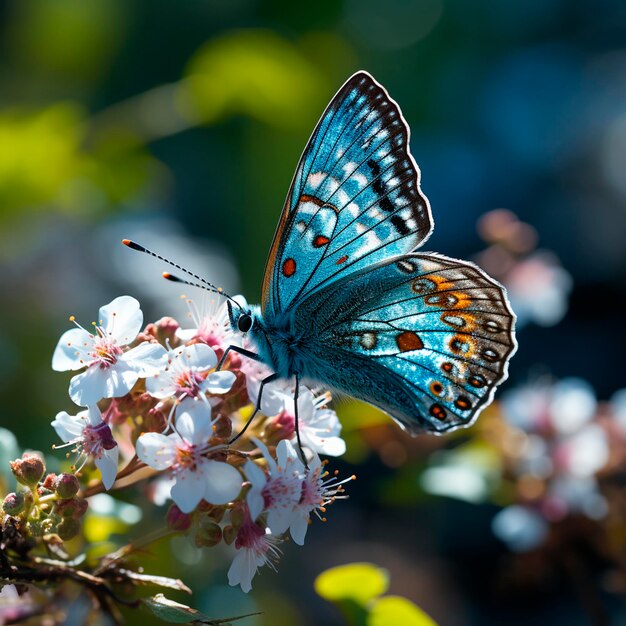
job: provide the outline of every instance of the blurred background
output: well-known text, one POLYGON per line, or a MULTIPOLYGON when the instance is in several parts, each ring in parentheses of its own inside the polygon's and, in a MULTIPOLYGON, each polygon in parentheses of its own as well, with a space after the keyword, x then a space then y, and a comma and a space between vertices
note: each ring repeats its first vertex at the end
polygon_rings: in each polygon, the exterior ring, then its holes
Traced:
MULTIPOLYGON (((173 576, 183 572, 196 593, 195 606, 214 617, 263 610, 246 624, 282 626, 344 623, 335 608, 314 594, 312 581, 324 568, 352 561, 373 561, 391 572, 391 591, 408 597, 445 625, 626 623, 626 502, 625 498, 626 384, 621 356, 626 346, 626 4, 620 0, 385 0, 320 0, 313 5, 273 0, 5 0, 0 3, 0 363, 1 425, 13 432, 20 446, 47 450, 54 439, 49 423, 60 409, 70 410, 66 377, 50 370, 50 356, 70 314, 90 321, 98 307, 121 293, 138 297, 148 319, 185 315, 178 288, 160 278, 160 265, 121 246, 123 236, 136 239, 257 303, 266 256, 297 159, 326 103, 353 71, 365 69, 381 82, 400 105, 412 131, 411 150, 422 171, 422 188, 431 201, 436 227, 427 249, 477 262, 508 286, 519 321, 519 348, 498 401, 471 430, 448 437, 410 439, 372 409, 355 403, 338 406, 349 451, 336 466, 359 477, 349 488, 351 498, 310 529, 305 548, 285 544, 279 572, 263 571, 249 596, 225 586, 229 556, 197 550, 183 540, 163 545, 149 566, 173 576)), ((164 511, 136 497, 135 507, 106 526, 106 505, 92 532, 111 542, 110 533, 138 534, 158 521, 164 511)))

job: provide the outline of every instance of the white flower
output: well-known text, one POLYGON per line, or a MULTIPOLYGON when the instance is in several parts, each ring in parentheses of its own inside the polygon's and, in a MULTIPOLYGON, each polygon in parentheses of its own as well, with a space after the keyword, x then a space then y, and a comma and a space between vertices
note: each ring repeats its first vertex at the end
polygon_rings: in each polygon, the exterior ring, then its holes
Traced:
POLYGON ((170 351, 165 368, 146 379, 146 391, 155 398, 162 399, 175 396, 179 401, 187 399, 198 399, 207 401, 205 393, 222 394, 228 392, 232 386, 236 377, 234 373, 229 371, 219 371, 207 373, 217 365, 216 353, 206 344, 194 344, 190 346, 183 346, 170 351))
POLYGON ((84 372, 73 377, 71 381, 69 391, 71 399, 78 405, 87 406, 94 404, 103 398, 120 397, 128 393, 140 377, 146 377, 157 372, 166 359, 166 351, 160 344, 145 342, 125 352, 123 348, 134 341, 142 327, 143 316, 137 300, 129 296, 121 296, 100 308, 98 322, 95 326, 95 335, 79 326, 64 333, 57 344, 52 361, 52 368, 57 371, 76 370, 86 367, 84 372))
POLYGON ((321 518, 318 512, 325 513, 325 506, 339 498, 344 498, 343 484, 354 479, 354 475, 339 482, 335 474, 329 478, 319 457, 314 455, 307 470, 304 466, 292 444, 287 440, 280 441, 276 449, 278 463, 272 458, 264 444, 255 438, 254 440, 266 459, 268 467, 267 476, 252 460, 246 463, 244 470, 252 486, 247 495, 247 502, 252 519, 256 520, 263 512, 267 512, 267 525, 273 535, 279 535, 289 529, 292 538, 298 545, 303 545, 311 512, 321 518))
POLYGON ((251 590, 251 582, 259 567, 267 564, 276 569, 274 564, 278 559, 281 553, 276 546, 277 541, 271 534, 269 529, 265 529, 254 522, 247 510, 244 521, 237 534, 234 544, 237 552, 228 572, 228 578, 230 586, 240 585, 242 590, 247 593, 251 590))
POLYGON ((241 336, 232 329, 229 318, 227 304, 212 298, 207 304, 205 299, 199 308, 193 300, 187 300, 190 315, 195 327, 191 329, 179 329, 176 334, 184 343, 194 339, 199 340, 214 349, 224 351, 231 345, 241 345, 241 336))
POLYGON ((207 444, 213 433, 213 425, 210 406, 202 403, 197 403, 186 410, 178 412, 175 421, 175 432, 168 435, 157 433, 143 433, 137 441, 136 451, 139 458, 148 465, 158 470, 170 469, 176 481, 171 488, 171 497, 182 512, 187 513, 193 511, 202 499, 213 504, 224 504, 236 498, 240 492, 242 481, 240 473, 233 467, 227 463, 211 460, 206 456, 214 449, 207 444))
POLYGON ((103 419, 99 409, 95 405, 73 416, 64 411, 58 413, 52 423, 53 427, 58 435, 66 444, 74 446, 74 451, 79 454, 79 458, 84 456, 83 464, 77 469, 82 468, 89 458, 93 457, 96 465, 102 475, 102 481, 105 488, 109 489, 115 481, 118 465, 119 449, 114 439, 109 426, 103 419))
MULTIPOLYGON (((345 442, 340 436, 342 427, 336 413, 326 406, 330 400, 330 394, 323 394, 317 397, 307 388, 301 385, 298 400, 298 424, 301 441, 307 447, 316 453, 332 456, 342 456, 346 450, 345 442)), ((279 427, 285 438, 296 441, 295 428, 295 408, 294 395, 290 385, 278 380, 277 384, 271 383, 264 387, 261 408, 262 412, 268 416, 274 416, 273 425, 279 427)), ((258 394, 258 387, 255 394, 253 390, 251 399, 255 401, 258 394)))
POLYGON ((294 518, 294 512, 302 494, 302 486, 304 474, 304 466, 287 440, 280 441, 276 449, 277 463, 272 457, 264 444, 260 440, 254 439, 256 444, 262 452, 266 460, 268 470, 267 475, 253 460, 248 460, 244 467, 244 471, 251 485, 246 497, 252 520, 256 520, 263 512, 267 512, 267 526, 274 535, 280 535, 289 528, 294 518))

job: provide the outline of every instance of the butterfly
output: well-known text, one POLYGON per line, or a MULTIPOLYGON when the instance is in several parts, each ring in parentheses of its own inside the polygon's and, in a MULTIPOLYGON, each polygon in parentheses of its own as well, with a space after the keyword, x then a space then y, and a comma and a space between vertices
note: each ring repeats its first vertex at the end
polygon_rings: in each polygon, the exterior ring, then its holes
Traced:
MULTIPOLYGON (((408 149, 410 132, 398 106, 383 87, 366 72, 360 71, 349 78, 330 102, 312 134, 296 169, 269 253, 264 275, 261 306, 243 306, 227 295, 231 326, 249 337, 257 352, 233 346, 225 352, 221 365, 231 349, 267 364, 275 373, 263 380, 254 416, 260 408, 263 386, 277 379, 295 379, 295 401, 301 380, 313 381, 379 407, 412 434, 427 432, 441 433, 469 425, 490 402, 497 386, 507 377, 508 361, 516 349, 514 330, 515 318, 503 287, 475 265, 438 254, 418 251, 433 231, 432 209, 420 189, 420 172, 408 149)), ((171 280, 186 282, 166 273, 171 280)))

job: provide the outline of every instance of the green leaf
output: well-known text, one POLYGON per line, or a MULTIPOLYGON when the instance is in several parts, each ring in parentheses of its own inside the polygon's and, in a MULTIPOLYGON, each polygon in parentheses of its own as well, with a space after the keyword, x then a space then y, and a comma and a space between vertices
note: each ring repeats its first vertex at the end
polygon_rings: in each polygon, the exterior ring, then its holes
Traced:
POLYGON ((143 604, 155 614, 160 620, 174 624, 204 624, 208 626, 230 626, 231 622, 258 614, 257 613, 228 618, 222 619, 212 619, 199 611, 188 606, 169 599, 162 594, 158 594, 142 600, 143 604))
POLYGON ((389 577, 387 571, 369 563, 353 563, 332 568, 321 573, 315 580, 315 590, 323 598, 332 602, 338 602, 344 600, 352 600, 362 606, 381 595, 388 589, 389 577))
POLYGON ((386 596, 375 601, 372 606, 367 621, 367 626, 437 626, 436 622, 414 604, 405 598, 398 596, 386 596))

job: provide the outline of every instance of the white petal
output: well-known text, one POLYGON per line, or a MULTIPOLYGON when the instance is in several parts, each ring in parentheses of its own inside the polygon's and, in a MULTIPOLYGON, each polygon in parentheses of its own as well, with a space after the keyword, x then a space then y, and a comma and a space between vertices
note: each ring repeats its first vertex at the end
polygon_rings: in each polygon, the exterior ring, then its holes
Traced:
POLYGON ((108 304, 100 308, 99 313, 98 325, 103 327, 107 335, 111 337, 121 345, 126 345, 130 343, 134 340, 141 329, 143 322, 143 314, 140 309, 140 304, 136 299, 130 296, 120 296, 112 301, 108 304))
POLYGON ((247 460, 244 466, 244 472, 247 478, 252 485, 254 487, 258 489, 263 489, 263 488, 267 482, 266 474, 255 462, 251 460, 247 460))
POLYGON ((212 369, 217 363, 217 358, 215 352, 206 344, 200 343, 189 346, 185 346, 176 350, 177 358, 181 359, 185 367, 189 368, 206 369, 212 369))
POLYGON ((276 453, 279 467, 285 469, 288 463, 293 463, 297 461, 299 462, 291 467, 304 472, 304 466, 299 460, 298 455, 290 441, 286 440, 281 440, 276 447, 276 453))
POLYGON ((203 473, 199 467, 198 471, 183 471, 176 475, 176 482, 172 488, 171 493, 171 497, 183 513, 188 513, 192 512, 203 498, 205 486, 205 478, 203 473))
POLYGON ((119 448, 116 446, 109 450, 104 450, 102 457, 99 459, 95 458, 95 463, 102 475, 102 483, 107 490, 114 484, 117 473, 119 453, 119 448))
POLYGON ((290 533, 294 542, 299 545, 303 545, 308 527, 309 515, 301 511, 299 511, 297 516, 293 520, 290 527, 290 533))
POLYGON ((52 369, 56 371, 64 371, 81 369, 90 363, 93 359, 88 353, 94 344, 94 336, 81 328, 74 328, 65 332, 61 337, 55 349, 52 359, 52 369))
POLYGON ((98 426, 103 420, 101 411, 97 405, 92 405, 87 408, 86 416, 92 426, 98 426))
POLYGON ((170 373, 165 370, 156 375, 146 378, 146 391, 152 396, 156 398, 161 399, 174 396, 177 390, 177 388, 170 373))
POLYGON ((253 488, 248 491, 246 498, 246 503, 247 501, 250 516, 254 522, 260 516, 264 509, 264 499, 262 494, 257 488, 253 488))
POLYGON ((229 585, 233 586, 240 585, 242 590, 246 593, 250 591, 252 587, 251 583, 252 579, 256 573, 257 569, 256 559, 252 551, 247 549, 239 549, 228 571, 228 577, 229 585))
POLYGON ((274 476, 278 474, 278 467, 274 458, 271 456, 267 447, 261 440, 255 437, 252 437, 252 440, 257 446, 261 451, 263 455, 267 462, 270 475, 274 476))
POLYGON ((232 387, 236 379, 236 375, 230 371, 218 371, 210 374, 205 380, 202 385, 202 389, 210 393, 219 394, 227 393, 232 387))
POLYGON ((328 438, 309 436, 307 437, 303 437, 303 443, 306 443, 311 449, 320 454, 337 457, 342 456, 346 451, 346 445, 344 440, 339 437, 330 437, 328 438))
POLYGON ((139 377, 137 373, 129 368, 124 362, 118 360, 118 362, 105 369, 97 365, 90 367, 83 373, 73 377, 70 383, 69 393, 72 400, 77 404, 81 406, 93 405, 103 398, 120 397, 128 393, 137 381, 139 377))
POLYGON ((137 372, 138 376, 144 378, 149 376, 153 376, 161 371, 167 365, 167 351, 160 344, 151 342, 143 342, 143 343, 119 356, 119 362, 125 362, 129 368, 137 372))
POLYGON ((139 459, 151 467, 158 470, 164 470, 172 465, 176 456, 176 447, 173 438, 158 433, 150 432, 140 435, 136 443, 136 453, 139 459))
POLYGON ((227 463, 215 461, 208 461, 203 471, 206 480, 206 484, 204 498, 209 502, 213 504, 224 504, 233 500, 239 495, 242 484, 242 479, 241 475, 237 469, 227 463))
POLYGON ((83 411, 75 416, 70 416, 67 412, 63 411, 57 414, 51 424, 57 434, 64 442, 68 442, 82 436, 83 430, 86 424, 86 419, 87 412, 83 411))
POLYGON ((211 418, 211 411, 210 406, 203 402, 191 400, 182 402, 177 411, 175 424, 178 434, 190 444, 205 444, 213 434, 211 418))

